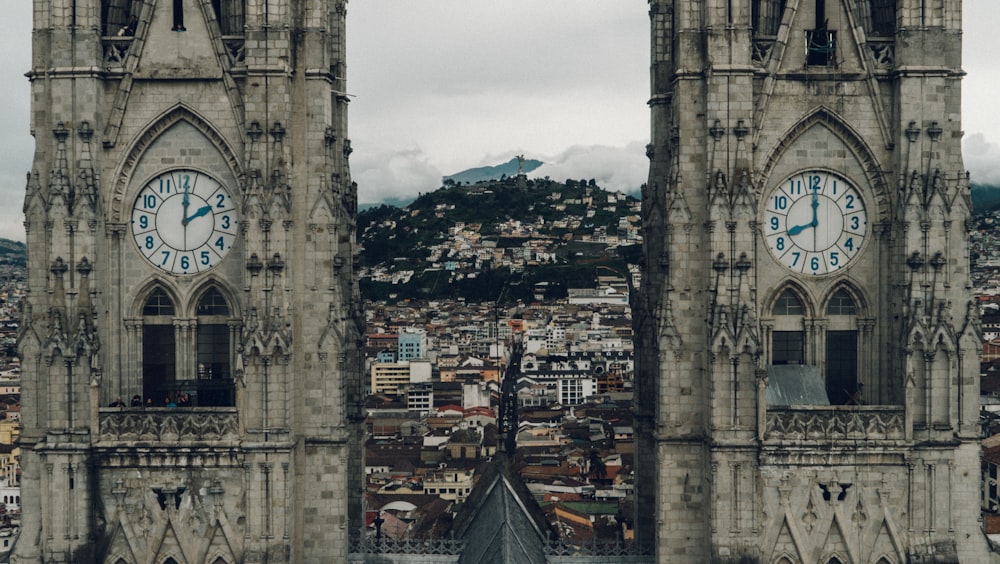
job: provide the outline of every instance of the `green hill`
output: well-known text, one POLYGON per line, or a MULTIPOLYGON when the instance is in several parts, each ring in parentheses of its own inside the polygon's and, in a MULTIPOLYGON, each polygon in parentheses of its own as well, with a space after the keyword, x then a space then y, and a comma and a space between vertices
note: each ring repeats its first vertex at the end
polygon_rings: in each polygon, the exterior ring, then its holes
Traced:
POLYGON ((361 246, 362 292, 368 299, 403 298, 464 298, 470 301, 494 301, 502 292, 505 300, 532 300, 537 282, 547 282, 546 297, 561 297, 567 288, 592 286, 599 266, 624 274, 627 266, 622 254, 629 254, 631 263, 635 261, 639 216, 637 199, 603 190, 592 179, 558 182, 547 179, 524 180, 511 177, 467 186, 450 183, 433 192, 422 195, 404 209, 382 206, 361 212, 358 221, 358 240, 361 246))

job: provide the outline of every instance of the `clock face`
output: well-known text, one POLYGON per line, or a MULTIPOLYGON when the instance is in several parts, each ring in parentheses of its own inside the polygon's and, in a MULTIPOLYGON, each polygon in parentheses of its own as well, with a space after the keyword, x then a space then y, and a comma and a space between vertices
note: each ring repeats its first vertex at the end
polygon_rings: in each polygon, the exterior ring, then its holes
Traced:
POLYGON ((847 266, 861 251, 867 232, 867 216, 864 202, 858 189, 841 175, 824 171, 812 170, 793 175, 771 190, 764 202, 763 232, 768 250, 783 266, 796 273, 819 275, 833 273, 847 266))
POLYGON ((229 191, 215 179, 201 172, 185 169, 178 169, 165 172, 154 178, 140 190, 133 207, 131 218, 131 233, 141 254, 156 268, 172 274, 194 274, 207 271, 220 263, 230 251, 236 238, 238 224, 234 201, 229 191))

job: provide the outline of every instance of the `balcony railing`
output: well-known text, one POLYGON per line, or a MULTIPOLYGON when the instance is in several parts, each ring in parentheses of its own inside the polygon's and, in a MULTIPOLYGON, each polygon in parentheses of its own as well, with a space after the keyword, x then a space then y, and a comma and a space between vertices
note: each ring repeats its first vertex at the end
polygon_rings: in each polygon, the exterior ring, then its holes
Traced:
POLYGON ((796 406, 769 408, 766 415, 766 429, 765 440, 773 441, 798 440, 823 441, 849 441, 866 440, 870 441, 901 440, 905 438, 904 408, 900 406, 796 406))
POLYGON ((236 441, 239 435, 239 425, 236 407, 216 408, 101 408, 99 415, 99 432, 101 441, 181 442, 203 442, 236 441))

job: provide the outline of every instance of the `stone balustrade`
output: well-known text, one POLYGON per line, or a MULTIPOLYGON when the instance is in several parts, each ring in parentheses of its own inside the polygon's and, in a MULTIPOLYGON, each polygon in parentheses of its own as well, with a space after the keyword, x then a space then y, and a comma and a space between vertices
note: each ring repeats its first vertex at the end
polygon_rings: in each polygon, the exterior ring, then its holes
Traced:
POLYGON ((236 408, 231 407, 217 408, 126 408, 122 409, 110 408, 101 408, 99 415, 99 432, 101 441, 179 442, 200 442, 235 441, 239 435, 239 424, 236 408))
POLYGON ((879 441, 892 440, 903 440, 905 435, 904 409, 900 406, 794 406, 796 407, 769 408, 766 415, 765 441, 805 440, 826 441, 857 440, 879 441))

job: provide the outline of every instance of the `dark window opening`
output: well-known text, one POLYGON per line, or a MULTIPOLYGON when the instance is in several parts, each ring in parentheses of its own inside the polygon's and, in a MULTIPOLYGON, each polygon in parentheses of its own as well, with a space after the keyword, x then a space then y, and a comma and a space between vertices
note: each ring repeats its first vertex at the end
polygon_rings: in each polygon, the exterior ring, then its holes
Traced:
POLYGON ((828 331, 827 336, 826 367, 826 381, 827 391, 831 404, 836 405, 861 404, 861 385, 858 381, 857 374, 857 361, 858 337, 856 331, 828 331))
POLYGON ((135 24, 143 4, 142 0, 101 0, 101 32, 103 36, 121 36, 134 34, 135 24), (127 33, 131 26, 131 33, 127 33))
POLYGON ((244 34, 245 15, 244 0, 212 0, 212 6, 222 34, 225 35, 240 35, 244 34))
POLYGON ((176 347, 174 328, 172 324, 146 324, 143 328, 143 396, 147 404, 156 407, 163 407, 166 403, 166 399, 173 391, 175 381, 176 367, 175 353, 176 347))
POLYGON ((776 36, 779 30, 785 8, 786 0, 754 0, 751 4, 751 14, 753 29, 755 34, 766 36, 776 36))
POLYGON ((869 36, 884 37, 891 37, 895 34, 896 20, 896 0, 870 0, 866 2, 859 3, 859 17, 866 32, 869 36))
POLYGON ((183 0, 173 0, 173 25, 171 29, 174 31, 186 31, 183 20, 183 0))
POLYGON ((827 30, 825 27, 812 30, 806 30, 807 58, 806 62, 808 66, 829 66, 835 64, 836 60, 836 31, 827 30))
POLYGON ((197 309, 198 319, 196 348, 197 354, 196 380, 194 388, 195 397, 190 401, 199 406, 231 406, 235 404, 233 381, 230 362, 230 333, 228 322, 230 311, 228 304, 218 290, 213 288, 207 291, 199 301, 197 309))
POLYGON ((778 365, 791 364, 803 364, 804 360, 804 337, 802 331, 776 331, 772 333, 772 364, 778 365))
POLYGON ((806 30, 806 47, 807 51, 806 64, 810 66, 827 66, 836 63, 836 32, 828 29, 828 20, 826 14, 826 0, 815 0, 815 29, 806 30))

